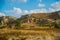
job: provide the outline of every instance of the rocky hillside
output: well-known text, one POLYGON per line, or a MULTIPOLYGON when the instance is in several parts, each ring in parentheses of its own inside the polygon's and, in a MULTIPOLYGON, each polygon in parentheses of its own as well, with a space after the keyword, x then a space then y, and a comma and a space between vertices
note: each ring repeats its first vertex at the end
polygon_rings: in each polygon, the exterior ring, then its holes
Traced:
POLYGON ((60 26, 59 22, 60 24, 60 14, 59 16, 60 12, 54 12, 52 13, 43 13, 33 14, 25 15, 20 18, 18 18, 18 19, 14 17, 6 16, 0 17, 0 40, 60 40, 60 30, 59 32, 60 29, 55 28, 51 28, 51 27, 55 27, 54 26, 59 28, 60 26), (20 29, 21 30, 16 30, 16 29, 20 29), (8 28, 6 29, 3 28, 8 28), (21 23, 21 24, 20 25, 20 23, 21 23), (57 26, 57 24, 58 24, 58 25, 57 26), (42 29, 43 28, 45 29, 42 29), (47 28, 49 29, 46 29, 47 28), (27 29, 28 29, 28 30, 27 31, 27 29))
POLYGON ((17 18, 9 16, 4 16, 0 17, 0 28, 6 28, 8 26, 12 26, 16 24, 15 21, 17 18))
POLYGON ((60 20, 60 11, 56 11, 58 12, 46 13, 37 13, 33 14, 35 13, 32 14, 24 15, 20 18, 21 22, 23 25, 24 26, 36 27, 35 26, 37 27, 37 25, 40 25, 40 28, 43 24, 45 28, 47 24, 47 28, 48 26, 52 27, 56 21, 60 20))
POLYGON ((56 20, 54 19, 59 20, 60 18, 60 11, 56 11, 58 12, 46 13, 37 13, 33 14, 35 13, 32 14, 24 15, 20 18, 22 21, 25 20, 32 20, 37 19, 35 20, 42 19, 47 19, 56 20))
POLYGON ((56 11, 58 12, 46 13, 36 13, 24 15, 19 18, 17 18, 9 16, 4 16, 0 17, 0 25, 1 29, 3 25, 3 27, 8 26, 11 28, 15 28, 17 25, 20 26, 22 27, 21 28, 31 29, 34 28, 32 29, 39 28, 47 28, 54 27, 56 21, 58 21, 59 23, 60 17, 60 11, 56 11), (20 24, 21 22, 21 25, 20 24))

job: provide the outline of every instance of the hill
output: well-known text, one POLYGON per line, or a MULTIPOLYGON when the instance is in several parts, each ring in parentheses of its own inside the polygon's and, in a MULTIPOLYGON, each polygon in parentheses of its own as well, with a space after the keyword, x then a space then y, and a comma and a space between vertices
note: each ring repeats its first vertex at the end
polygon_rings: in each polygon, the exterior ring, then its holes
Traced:
POLYGON ((43 29, 47 28, 51 28, 58 27, 59 26, 60 28, 60 11, 55 11, 57 12, 45 13, 35 13, 24 15, 19 18, 17 18, 9 16, 4 16, 0 17, 0 28, 8 28, 13 29, 18 28, 21 29, 19 28, 24 29, 36 29, 45 28, 43 29), (57 26, 57 24, 58 24, 58 25, 57 26))
POLYGON ((60 20, 60 11, 55 11, 57 12, 45 13, 34 13, 36 14, 32 13, 34 14, 23 15, 20 19, 23 27, 27 27, 28 29, 28 25, 30 27, 34 27, 35 28, 36 27, 41 28, 42 25, 43 28, 46 28, 46 25, 49 29, 49 25, 51 27, 56 24, 53 24, 57 22, 56 21, 60 20), (36 26, 39 25, 40 27, 36 26), (44 26, 45 27, 43 27, 43 26, 44 26))

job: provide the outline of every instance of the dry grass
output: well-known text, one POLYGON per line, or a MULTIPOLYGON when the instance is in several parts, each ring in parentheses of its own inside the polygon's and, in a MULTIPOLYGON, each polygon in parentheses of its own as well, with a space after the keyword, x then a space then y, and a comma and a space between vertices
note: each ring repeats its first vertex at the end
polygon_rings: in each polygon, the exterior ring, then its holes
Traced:
MULTIPOLYGON (((46 37, 47 35, 47 40, 48 40, 49 37, 50 39, 56 35, 54 34, 59 35, 55 33, 60 33, 59 31, 60 29, 58 30, 59 29, 54 30, 56 29, 47 29, 35 30, 17 30, 5 29, 0 29, 0 39, 2 40, 6 39, 5 40, 11 39, 9 38, 13 39, 18 40, 16 39, 23 40, 21 39, 27 40, 25 39, 29 40, 27 39, 32 40, 30 39, 31 37, 32 39, 33 40, 36 40, 41 37, 46 37)), ((52 38, 52 40, 53 40, 53 39, 52 38)))

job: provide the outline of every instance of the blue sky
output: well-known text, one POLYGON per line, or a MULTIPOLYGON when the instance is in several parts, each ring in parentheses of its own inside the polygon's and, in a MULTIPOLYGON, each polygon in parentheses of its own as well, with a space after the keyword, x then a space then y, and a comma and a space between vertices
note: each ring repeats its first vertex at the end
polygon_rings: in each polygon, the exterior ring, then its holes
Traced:
POLYGON ((19 16, 24 15, 34 13, 39 13, 42 12, 40 13, 47 12, 51 12, 60 10, 60 0, 0 0, 0 16, 10 16, 21 17, 19 16))

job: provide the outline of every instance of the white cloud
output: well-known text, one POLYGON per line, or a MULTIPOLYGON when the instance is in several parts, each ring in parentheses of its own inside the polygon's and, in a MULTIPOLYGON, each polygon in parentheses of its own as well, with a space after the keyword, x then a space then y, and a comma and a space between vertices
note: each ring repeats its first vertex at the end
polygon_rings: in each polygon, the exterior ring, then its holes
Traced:
POLYGON ((49 8, 49 12, 55 12, 56 10, 52 8, 49 8))
POLYGON ((17 17, 21 17, 19 16, 29 14, 36 13, 44 13, 49 12, 45 9, 39 9, 27 10, 23 10, 19 8, 14 7, 13 10, 5 10, 5 13, 9 13, 9 15, 17 17))
POLYGON ((27 2, 27 0, 22 0, 25 2, 27 2))
POLYGON ((39 1, 42 2, 42 0, 39 1))
POLYGON ((13 2, 17 1, 18 2, 27 2, 27 0, 10 0, 13 2))
POLYGON ((52 3, 51 6, 54 10, 55 8, 55 12, 56 11, 60 10, 60 1, 58 2, 52 3))
POLYGON ((5 14, 0 12, 0 17, 3 16, 5 16, 5 14))
POLYGON ((27 10, 23 10, 24 15, 25 14, 29 14, 29 11, 27 10))
POLYGON ((43 4, 39 3, 38 6, 39 7, 45 7, 45 4, 43 4))
POLYGON ((6 13, 11 13, 18 14, 22 13, 22 10, 19 8, 14 7, 13 10, 5 10, 6 13))
POLYGON ((30 13, 46 13, 48 11, 45 9, 33 9, 35 10, 30 10, 30 13))
POLYGON ((18 14, 22 13, 22 10, 19 8, 14 7, 13 10, 14 12, 18 14))
POLYGON ((12 10, 5 10, 5 14, 6 12, 8 14, 9 12, 9 15, 16 17, 20 17, 22 14, 22 10, 19 8, 14 7, 12 10))

